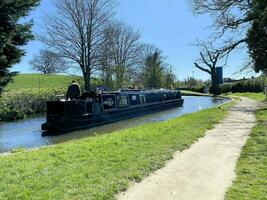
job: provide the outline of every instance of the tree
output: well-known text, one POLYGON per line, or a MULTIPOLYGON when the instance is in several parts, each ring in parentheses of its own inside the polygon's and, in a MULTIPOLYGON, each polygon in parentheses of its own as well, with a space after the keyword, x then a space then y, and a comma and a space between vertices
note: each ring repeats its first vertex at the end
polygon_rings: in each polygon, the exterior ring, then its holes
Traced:
POLYGON ((204 87, 205 84, 204 84, 203 80, 199 79, 195 79, 194 77, 190 76, 189 76, 185 79, 183 80, 185 81, 180 82, 181 87, 182 86, 186 86, 186 87, 191 89, 194 88, 199 88, 204 87))
POLYGON ((201 45, 202 49, 200 55, 201 58, 195 63, 195 67, 211 75, 211 93, 215 95, 221 94, 220 93, 219 86, 218 84, 216 71, 216 67, 219 67, 218 64, 221 59, 225 56, 225 51, 220 51, 214 48, 213 47, 211 44, 203 44, 201 45))
POLYGON ((140 49, 139 41, 141 36, 140 37, 140 33, 133 28, 121 22, 113 21, 105 30, 105 35, 106 41, 103 46, 104 52, 104 56, 106 60, 109 60, 110 67, 112 67, 115 76, 116 84, 116 89, 122 88, 124 85, 125 76, 127 72, 131 71, 131 68, 135 67, 139 60, 138 53, 140 49), (109 57, 109 59, 106 58, 109 57))
POLYGON ((137 71, 137 76, 136 78, 138 82, 139 82, 141 87, 144 87, 145 85, 146 80, 145 79, 147 78, 145 74, 146 72, 147 58, 154 54, 156 52, 161 52, 161 50, 154 45, 146 43, 144 43, 140 45, 140 50, 138 54, 139 60, 138 65, 140 66, 137 71))
POLYGON ((112 18, 115 5, 115 0, 54 0, 54 4, 56 9, 56 14, 53 16, 48 16, 45 25, 46 32, 45 36, 41 37, 41 40, 47 44, 61 56, 77 64, 81 69, 85 82, 85 90, 89 91, 91 88, 91 75, 99 68, 99 50, 105 40, 104 31, 110 19, 112 18))
POLYGON ((233 0, 192 0, 193 9, 195 14, 209 14, 212 18, 214 23, 212 27, 216 28, 215 29, 215 39, 220 39, 224 36, 231 35, 233 36, 224 41, 224 46, 219 50, 221 51, 223 50, 229 54, 233 50, 239 46, 243 44, 248 44, 249 52, 254 64, 253 68, 257 72, 266 70, 267 57, 266 54, 266 39, 267 9, 266 10, 267 2, 264 0, 239 0, 241 1, 233 0))
POLYGON ((159 51, 155 51, 154 53, 147 56, 145 63, 143 75, 144 77, 144 86, 147 88, 160 88, 162 85, 163 71, 164 69, 162 65, 163 63, 163 57, 162 59, 161 54, 159 51))
POLYGON ((219 38, 223 36, 225 33, 237 31, 238 32, 242 32, 253 19, 251 12, 252 1, 250 0, 195 0, 191 0, 193 8, 193 12, 198 15, 201 14, 208 14, 212 17, 213 23, 212 27, 216 30, 215 33, 215 37, 219 38))
POLYGON ((67 69, 67 66, 65 61, 62 57, 55 53, 49 50, 40 50, 39 55, 36 55, 32 61, 30 61, 30 63, 33 67, 34 70, 41 72, 45 74, 49 74, 63 72, 67 69))
POLYGON ((253 1, 253 5, 252 14, 254 16, 260 14, 252 23, 252 25, 248 32, 247 37, 248 37, 247 44, 248 42, 249 53, 253 61, 253 67, 256 72, 260 72, 261 71, 265 73, 267 73, 267 2, 262 0, 256 0, 258 1, 253 1))
POLYGON ((24 23, 18 23, 22 16, 23 17, 27 16, 30 11, 34 7, 38 5, 39 1, 40 0, 9 1, 11 0, 1 0, 0 5, 0 65, 0 88, 8 83, 11 77, 12 73, 9 72, 9 68, 20 61, 21 57, 25 55, 25 51, 19 47, 26 45, 28 41, 32 40, 33 36, 31 33, 32 22, 24 23))
POLYGON ((176 77, 172 70, 172 66, 166 66, 164 71, 163 72, 163 78, 164 84, 163 86, 168 89, 172 89, 172 88, 174 85, 176 77))

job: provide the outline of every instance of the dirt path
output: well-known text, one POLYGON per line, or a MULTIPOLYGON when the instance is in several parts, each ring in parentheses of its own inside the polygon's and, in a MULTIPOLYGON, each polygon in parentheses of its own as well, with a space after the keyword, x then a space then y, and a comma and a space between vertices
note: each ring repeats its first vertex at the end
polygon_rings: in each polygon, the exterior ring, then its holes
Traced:
POLYGON ((256 119, 253 113, 257 107, 256 102, 243 97, 230 111, 228 116, 220 124, 216 125, 214 129, 207 131, 207 135, 191 146, 191 148, 182 152, 178 152, 174 155, 174 159, 168 162, 165 167, 157 171, 145 179, 140 183, 133 184, 126 192, 119 194, 117 198, 121 200, 172 200, 176 199, 183 200, 223 200, 227 188, 231 185, 232 181, 235 177, 234 169, 242 148, 247 139, 251 129, 255 124, 256 119))

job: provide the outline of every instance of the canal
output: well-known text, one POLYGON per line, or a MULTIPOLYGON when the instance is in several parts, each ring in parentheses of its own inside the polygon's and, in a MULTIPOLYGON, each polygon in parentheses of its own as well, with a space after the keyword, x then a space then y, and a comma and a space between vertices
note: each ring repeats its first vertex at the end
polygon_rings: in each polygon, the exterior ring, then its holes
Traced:
POLYGON ((132 127, 147 123, 164 121, 173 118, 183 115, 183 114, 195 112, 200 110, 209 108, 230 101, 230 99, 228 99, 217 97, 205 97, 185 96, 184 99, 185 99, 184 106, 156 113, 134 118, 125 120, 118 122, 89 129, 71 132, 63 135, 42 137, 42 133, 40 128, 41 124, 45 122, 45 117, 32 118, 24 120, 8 123, 0 123, 0 153, 11 151, 12 149, 19 148, 34 148, 54 144, 65 142, 71 140, 100 134, 104 134, 108 133, 125 128, 132 127))

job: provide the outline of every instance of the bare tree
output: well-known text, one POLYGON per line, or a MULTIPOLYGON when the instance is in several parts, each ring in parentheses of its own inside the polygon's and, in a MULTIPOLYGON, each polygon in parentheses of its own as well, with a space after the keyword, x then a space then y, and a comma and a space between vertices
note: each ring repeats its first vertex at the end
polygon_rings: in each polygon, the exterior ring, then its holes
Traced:
POLYGON ((56 53, 53 52, 49 50, 40 50, 39 55, 36 55, 32 61, 30 61, 30 63, 33 67, 34 70, 47 74, 63 72, 68 68, 67 64, 63 58, 56 53))
POLYGON ((198 15, 201 14, 207 14, 211 16, 213 23, 209 28, 214 28, 214 35, 212 35, 213 40, 215 41, 219 39, 223 39, 223 46, 220 48, 218 48, 218 52, 224 52, 225 54, 229 54, 238 47, 243 47, 247 41, 247 35, 245 34, 248 30, 254 18, 252 11, 252 0, 190 0, 192 4, 193 12, 198 15))
POLYGON ((212 17, 214 24, 211 26, 214 27, 217 31, 218 35, 216 36, 221 37, 225 33, 228 31, 239 31, 243 28, 247 28, 249 23, 253 20, 253 16, 251 12, 252 2, 251 0, 191 0, 194 14, 208 14, 212 17))
MULTIPOLYGON (((211 87, 211 92, 216 95, 219 94, 219 88, 217 79, 216 68, 220 63, 223 58, 227 55, 227 52, 216 49, 209 43, 198 44, 201 48, 200 57, 195 64, 195 67, 211 75, 211 82, 212 86, 211 87)), ((224 61, 223 65, 226 65, 226 61, 224 61)))
POLYGON ((75 63, 80 67, 85 81, 85 90, 91 90, 91 75, 97 70, 99 63, 99 49, 105 39, 103 32, 108 21, 110 20, 114 13, 115 4, 116 4, 115 0, 54 0, 54 5, 56 9, 56 14, 53 16, 48 16, 45 25, 46 32, 45 36, 41 37, 41 40, 55 50, 62 56, 75 63))
POLYGON ((133 28, 121 22, 114 21, 107 27, 105 31, 106 43, 104 43, 104 48, 107 55, 105 56, 110 58, 108 62, 113 67, 116 80, 116 88, 122 88, 124 83, 125 77, 125 73, 138 64, 138 53, 140 50, 139 40, 141 36, 140 37, 140 33, 133 28))
POLYGON ((110 47, 109 49, 110 45, 108 43, 108 41, 107 40, 101 48, 100 51, 101 56, 99 60, 100 68, 99 66, 100 72, 100 78, 103 85, 110 89, 113 89, 114 85, 114 81, 113 79, 114 73, 114 69, 111 52, 110 47))

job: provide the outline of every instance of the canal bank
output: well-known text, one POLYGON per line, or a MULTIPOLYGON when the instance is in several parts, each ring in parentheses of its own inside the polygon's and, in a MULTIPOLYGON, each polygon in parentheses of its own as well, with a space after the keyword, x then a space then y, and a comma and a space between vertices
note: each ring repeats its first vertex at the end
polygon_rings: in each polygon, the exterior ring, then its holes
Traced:
POLYGON ((163 167, 166 161, 172 158, 174 152, 183 150, 189 148, 192 143, 204 136, 206 130, 211 128, 223 118, 227 115, 227 109, 233 104, 231 103, 222 106, 204 110, 191 114, 186 114, 177 118, 162 122, 144 124, 133 128, 125 129, 108 134, 76 140, 27 152, 16 153, 0 158, 0 199, 65 199, 109 199, 120 191, 125 190, 131 181, 139 181, 157 169, 163 167))
POLYGON ((56 144, 76 139, 92 136, 106 134, 111 132, 136 126, 148 123, 165 121, 171 119, 178 117, 184 114, 196 112, 205 109, 225 103, 229 101, 229 99, 222 98, 218 97, 208 97, 184 96, 185 101, 184 106, 172 109, 169 109, 165 111, 134 118, 106 125, 84 130, 71 132, 67 134, 55 136, 47 137, 42 137, 42 133, 40 129, 41 124, 45 122, 45 118, 43 117, 32 118, 15 122, 9 123, 5 123, 0 126, 0 153, 10 151, 17 148, 36 148, 48 145, 56 144))

